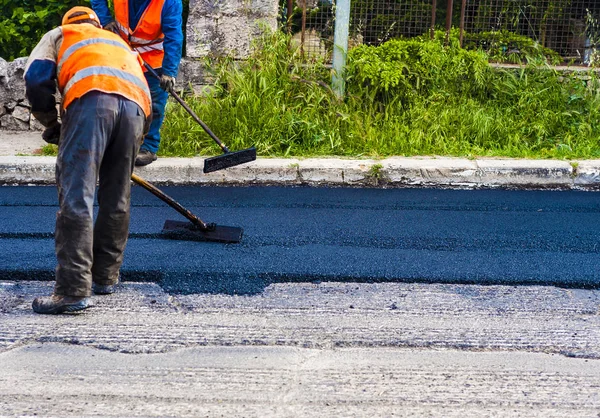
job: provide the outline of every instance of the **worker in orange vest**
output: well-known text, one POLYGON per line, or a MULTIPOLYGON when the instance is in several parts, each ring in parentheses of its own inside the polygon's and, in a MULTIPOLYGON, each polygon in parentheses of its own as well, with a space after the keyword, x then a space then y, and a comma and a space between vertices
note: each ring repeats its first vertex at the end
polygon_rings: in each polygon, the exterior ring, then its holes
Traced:
POLYGON ((160 130, 164 117, 165 108, 168 96, 168 91, 174 87, 182 52, 183 39, 182 24, 182 0, 113 0, 115 18, 113 19, 106 0, 91 0, 91 6, 98 15, 101 22, 105 29, 113 31, 121 36, 134 49, 140 53, 144 61, 153 68, 160 75, 160 79, 155 78, 152 74, 145 72, 151 92, 152 98, 153 119, 149 132, 145 137, 136 161, 136 165, 143 166, 151 163, 156 160, 160 142, 160 130))
POLYGON ((30 56, 25 71, 26 94, 33 114, 46 128, 42 135, 47 142, 58 144, 56 171, 59 205, 56 221, 55 242, 57 259, 56 282, 52 296, 34 299, 33 306, 35 312, 49 314, 78 311, 91 306, 90 293, 107 294, 115 291, 129 230, 131 177, 136 156, 151 115, 151 96, 142 68, 141 58, 118 36, 102 29, 99 19, 91 8, 76 7, 69 10, 63 18, 61 26, 45 34, 30 56), (93 221, 94 192, 99 179, 97 196, 99 208, 95 225, 93 221), (55 102, 56 84, 62 96, 59 122, 55 102))

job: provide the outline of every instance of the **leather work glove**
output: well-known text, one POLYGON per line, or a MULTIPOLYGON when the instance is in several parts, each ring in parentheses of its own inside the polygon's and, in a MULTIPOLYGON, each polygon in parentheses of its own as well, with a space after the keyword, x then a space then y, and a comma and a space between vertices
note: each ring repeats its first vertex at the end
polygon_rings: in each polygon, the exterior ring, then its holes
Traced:
POLYGON ((119 35, 119 31, 117 25, 115 21, 111 21, 106 25, 102 28, 108 31, 110 31, 118 35, 119 35))
POLYGON ((163 90, 170 91, 174 88, 175 84, 175 78, 167 75, 162 74, 160 78, 160 86, 163 90))
POLYGON ((42 138, 48 143, 58 145, 60 137, 61 129, 61 124, 57 121, 55 121, 44 130, 42 134, 42 138))

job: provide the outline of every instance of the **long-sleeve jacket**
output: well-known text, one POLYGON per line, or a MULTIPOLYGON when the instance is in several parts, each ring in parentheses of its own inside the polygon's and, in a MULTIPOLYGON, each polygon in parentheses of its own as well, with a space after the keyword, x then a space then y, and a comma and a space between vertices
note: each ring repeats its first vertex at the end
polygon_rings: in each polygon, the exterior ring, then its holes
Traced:
POLYGON ((46 127, 56 121, 58 116, 57 112, 55 95, 57 91, 57 66, 58 52, 62 46, 63 36, 61 27, 57 27, 44 35, 38 44, 31 53, 26 64, 24 77, 26 81, 26 97, 30 103, 33 116, 46 127))
MULTIPOLYGON (((165 0, 161 15, 161 28, 164 35, 164 57, 162 67, 162 72, 169 76, 176 77, 178 73, 178 67, 181 59, 183 43, 182 20, 182 4, 181 0, 165 0)), ((130 29, 134 29, 138 25, 139 21, 151 0, 129 0, 130 29)), ((100 19, 102 26, 106 25, 114 20, 108 7, 107 0, 91 0, 91 6, 100 19)))

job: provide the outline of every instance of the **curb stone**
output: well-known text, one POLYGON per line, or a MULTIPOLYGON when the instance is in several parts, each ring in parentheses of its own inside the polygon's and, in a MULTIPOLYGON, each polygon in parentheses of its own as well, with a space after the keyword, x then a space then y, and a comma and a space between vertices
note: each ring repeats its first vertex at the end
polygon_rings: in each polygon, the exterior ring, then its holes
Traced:
POLYGON ((573 167, 570 163, 565 161, 535 160, 505 160, 486 159, 477 161, 478 168, 478 172, 482 186, 488 186, 492 187, 503 186, 509 187, 530 186, 545 188, 572 188, 574 185, 575 175, 573 167))
MULTIPOLYGON (((379 160, 356 160, 332 158, 285 159, 277 158, 260 158, 251 163, 208 174, 203 173, 203 157, 188 158, 160 158, 149 166, 136 168, 136 173, 151 182, 161 185, 293 185, 371 187, 432 187, 455 188, 516 188, 539 189, 600 189, 600 160, 586 160, 579 162, 552 160, 496 159, 472 159, 440 157, 395 157, 379 160)), ((55 183, 55 157, 15 156, 0 156, 0 185, 39 185, 55 183)))

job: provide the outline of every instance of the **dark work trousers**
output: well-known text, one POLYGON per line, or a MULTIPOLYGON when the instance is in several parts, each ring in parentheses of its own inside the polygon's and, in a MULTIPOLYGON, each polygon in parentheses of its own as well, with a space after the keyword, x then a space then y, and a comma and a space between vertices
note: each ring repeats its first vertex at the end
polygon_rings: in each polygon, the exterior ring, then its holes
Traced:
POLYGON ((108 286, 117 282, 128 235, 130 211, 131 176, 137 151, 142 141, 145 119, 142 109, 135 103, 120 96, 93 91, 71 103, 62 114, 62 126, 56 168, 56 180, 58 189, 59 205, 56 222, 55 243, 57 259, 55 295, 82 297, 91 295, 92 282, 108 286), (93 220, 94 193, 99 179, 98 200, 99 208, 95 226, 93 220))

